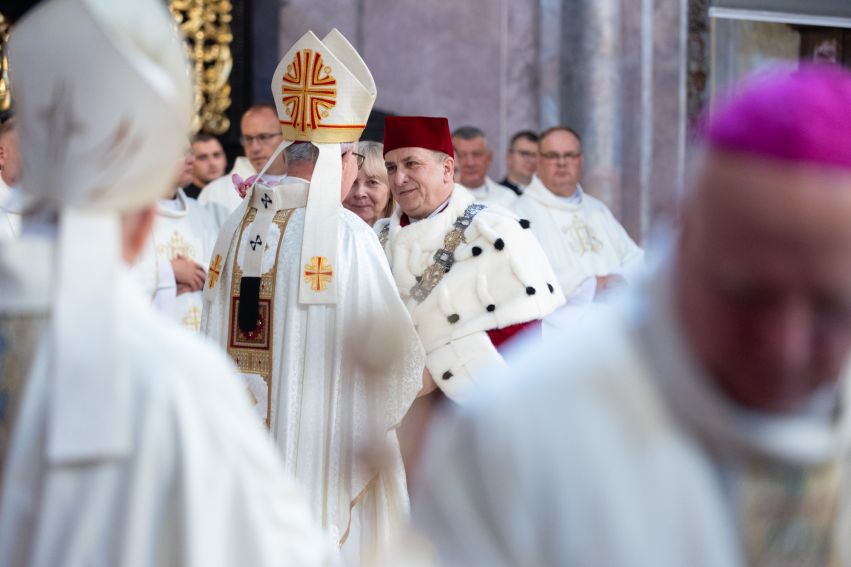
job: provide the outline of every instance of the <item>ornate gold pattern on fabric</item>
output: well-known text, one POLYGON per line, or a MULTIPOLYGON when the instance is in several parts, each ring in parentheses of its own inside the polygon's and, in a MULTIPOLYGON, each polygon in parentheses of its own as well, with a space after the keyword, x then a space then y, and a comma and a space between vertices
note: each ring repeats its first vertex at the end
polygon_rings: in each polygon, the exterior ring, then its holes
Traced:
POLYGON ((194 257, 194 249, 191 244, 185 241, 180 233, 175 230, 167 242, 157 245, 156 251, 158 255, 165 255, 169 260, 173 260, 180 256, 188 259, 194 257))
POLYGON ((579 254, 592 253, 599 253, 603 247, 603 243, 598 239, 590 226, 588 226, 580 216, 574 215, 571 225, 567 226, 562 229, 571 239, 570 247, 579 254))
POLYGON ((170 0, 170 9, 187 44, 187 51, 194 70, 195 96, 195 117, 193 123, 193 133, 201 130, 214 134, 223 134, 229 130, 231 124, 226 112, 231 106, 231 88, 229 80, 233 62, 230 46, 233 40, 231 27, 232 15, 232 3, 228 0, 170 0))
POLYGON ((0 484, 2 484, 2 475, 6 453, 9 447, 18 410, 25 388, 26 380, 46 322, 47 316, 28 316, 24 317, 0 317, 0 484))
POLYGON ((776 567, 788 567, 805 565, 840 566, 835 530, 840 500, 840 473, 838 465, 830 464, 812 468, 794 467, 773 467, 767 464, 756 464, 748 468, 743 479, 741 504, 743 508, 741 518, 744 534, 744 543, 749 565, 770 565, 776 567))
POLYGON ((475 203, 467 207, 462 215, 456 218, 452 229, 444 236, 444 247, 436 251, 433 257, 433 263, 427 267, 414 286, 410 289, 410 295, 418 303, 422 303, 450 270, 455 261, 454 252, 459 245, 464 241, 464 234, 476 215, 487 206, 475 203))
POLYGON ((321 292, 326 290, 327 286, 331 283, 333 276, 333 266, 328 262, 326 257, 322 256, 313 256, 309 264, 304 265, 304 281, 309 284, 314 292, 321 292))
POLYGON ((9 63, 7 53, 7 46, 10 35, 10 26, 8 21, 0 12, 0 112, 4 112, 9 110, 11 106, 11 91, 9 79, 9 63))
POLYGON ((193 305, 190 308, 181 320, 181 324, 188 329, 194 331, 200 331, 201 319, 201 311, 198 307, 193 305))
MULTIPOLYGON (((266 427, 270 426, 271 413, 273 356, 272 343, 272 332, 274 320, 274 300, 275 282, 280 251, 287 225, 295 209, 279 210, 272 220, 279 228, 280 234, 275 252, 275 261, 272 267, 261 275, 259 294, 259 318, 257 327, 251 332, 245 333, 239 328, 237 315, 239 306, 240 288, 243 273, 237 261, 239 249, 235 250, 230 290, 231 303, 228 315, 228 353, 242 373, 260 375, 265 382, 268 392, 266 414, 266 427)), ((240 245, 245 230, 249 227, 256 217, 257 209, 251 206, 244 216, 236 243, 240 245)))

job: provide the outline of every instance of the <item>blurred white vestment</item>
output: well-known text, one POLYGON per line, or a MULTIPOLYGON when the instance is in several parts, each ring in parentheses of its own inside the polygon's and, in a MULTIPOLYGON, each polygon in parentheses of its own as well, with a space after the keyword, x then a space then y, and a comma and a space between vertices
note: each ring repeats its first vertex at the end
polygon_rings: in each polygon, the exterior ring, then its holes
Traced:
MULTIPOLYGON (((304 495, 285 472, 278 456, 253 415, 225 357, 212 347, 154 313, 128 273, 123 270, 117 283, 122 316, 116 342, 122 349, 127 381, 122 386, 129 399, 118 420, 106 425, 127 433, 131 444, 129 452, 92 452, 54 441, 50 427, 93 428, 91 410, 105 401, 80 396, 60 401, 78 408, 74 423, 54 423, 57 388, 50 372, 52 290, 54 246, 48 239, 24 238, 0 246, 0 453, 0 556, 5 567, 51 567, 59 565, 134 566, 327 565, 330 545, 309 511, 304 495)), ((97 342, 100 330, 79 321, 79 331, 97 342)), ((74 382, 77 378, 66 372, 61 380, 74 382)))
POLYGON ((710 386, 685 343, 671 304, 668 276, 656 278, 631 301, 596 313, 579 332, 563 334, 510 360, 511 371, 523 375, 523 381, 508 382, 445 419, 432 434, 419 494, 414 495, 413 508, 416 524, 436 544, 446 565, 484 566, 533 565, 588 565, 661 567, 745 565, 759 551, 774 529, 785 538, 811 537, 812 547, 803 546, 809 560, 821 553, 838 553, 848 537, 831 538, 831 534, 848 534, 848 499, 823 494, 809 516, 789 524, 772 523, 778 492, 770 477, 775 476, 783 482, 835 466, 849 445, 848 414, 836 418, 815 395, 811 405, 799 414, 781 417, 761 415, 734 406, 710 386), (823 521, 839 501, 836 523, 823 521))

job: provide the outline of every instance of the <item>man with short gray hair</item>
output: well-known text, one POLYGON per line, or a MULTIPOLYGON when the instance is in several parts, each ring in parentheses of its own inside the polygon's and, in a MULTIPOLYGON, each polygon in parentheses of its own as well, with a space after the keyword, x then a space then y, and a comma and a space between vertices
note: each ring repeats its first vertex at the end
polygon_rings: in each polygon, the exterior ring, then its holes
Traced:
POLYGON ((452 133, 452 142, 459 173, 458 182, 467 189, 477 201, 491 205, 499 205, 510 207, 517 198, 517 194, 511 189, 495 182, 486 174, 492 162, 493 153, 482 130, 473 126, 461 126, 452 133))

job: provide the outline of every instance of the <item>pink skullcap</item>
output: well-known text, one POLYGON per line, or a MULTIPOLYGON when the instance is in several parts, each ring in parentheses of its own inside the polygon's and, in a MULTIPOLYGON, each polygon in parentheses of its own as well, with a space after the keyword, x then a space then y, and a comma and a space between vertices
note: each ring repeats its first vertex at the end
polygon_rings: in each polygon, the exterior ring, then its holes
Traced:
POLYGON ((774 71, 754 77, 746 82, 741 89, 715 109, 704 128, 704 136, 709 145, 714 148, 784 160, 851 168, 851 73, 838 66, 809 64, 795 70, 774 71))

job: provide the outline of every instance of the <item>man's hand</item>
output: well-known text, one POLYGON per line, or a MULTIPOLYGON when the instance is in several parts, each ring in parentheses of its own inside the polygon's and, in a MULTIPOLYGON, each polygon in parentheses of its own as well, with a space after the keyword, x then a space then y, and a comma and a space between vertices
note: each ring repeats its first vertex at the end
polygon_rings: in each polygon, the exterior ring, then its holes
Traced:
POLYGON ((199 291, 203 289, 206 279, 206 272, 203 267, 191 260, 179 255, 171 262, 175 278, 177 290, 177 295, 188 292, 199 291))
POLYGON ((626 281, 622 276, 614 274, 603 276, 596 276, 596 287, 594 300, 596 300, 621 287, 625 287, 627 285, 626 281))

